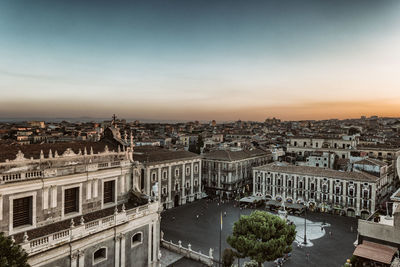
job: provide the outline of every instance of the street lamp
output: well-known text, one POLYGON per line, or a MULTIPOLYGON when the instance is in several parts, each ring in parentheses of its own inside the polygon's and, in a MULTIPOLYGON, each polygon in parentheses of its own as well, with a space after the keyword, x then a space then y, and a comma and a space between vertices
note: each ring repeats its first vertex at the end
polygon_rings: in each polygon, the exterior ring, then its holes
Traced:
POLYGON ((304 221, 304 239, 303 244, 306 245, 307 245, 306 230, 307 229, 306 226, 306 215, 307 207, 305 204, 305 208, 304 221))

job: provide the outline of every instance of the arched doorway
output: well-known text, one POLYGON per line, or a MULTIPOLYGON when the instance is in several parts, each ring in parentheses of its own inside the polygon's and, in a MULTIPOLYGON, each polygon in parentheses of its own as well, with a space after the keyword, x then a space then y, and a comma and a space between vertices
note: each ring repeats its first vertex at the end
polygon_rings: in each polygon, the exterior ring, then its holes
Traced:
POLYGON ((179 202, 180 198, 179 195, 175 195, 174 200, 174 207, 178 207, 179 206, 179 202))
POLYGON ((367 211, 361 211, 361 218, 365 220, 366 219, 369 217, 369 212, 367 211))
POLYGON ((355 210, 350 208, 348 209, 347 210, 347 216, 351 217, 355 217, 355 210))

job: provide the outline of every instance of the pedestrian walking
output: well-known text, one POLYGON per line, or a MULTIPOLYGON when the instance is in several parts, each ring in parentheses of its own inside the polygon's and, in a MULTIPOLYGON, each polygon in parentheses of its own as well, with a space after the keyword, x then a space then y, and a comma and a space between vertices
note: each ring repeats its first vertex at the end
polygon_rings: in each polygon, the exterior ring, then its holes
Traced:
POLYGON ((307 261, 309 261, 309 257, 310 255, 311 254, 307 253, 306 254, 307 261))
POLYGON ((353 232, 353 226, 351 226, 350 231, 353 232))
POLYGON ((332 231, 329 232, 330 237, 332 237, 332 231))
POLYGON ((225 210, 224 212, 224 216, 226 217, 226 213, 227 214, 225 210))

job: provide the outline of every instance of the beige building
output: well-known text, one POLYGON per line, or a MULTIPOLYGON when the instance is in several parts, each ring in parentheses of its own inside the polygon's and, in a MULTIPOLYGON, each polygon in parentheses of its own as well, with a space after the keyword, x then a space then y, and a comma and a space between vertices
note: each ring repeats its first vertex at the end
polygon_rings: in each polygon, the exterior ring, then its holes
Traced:
POLYGON ((339 158, 346 159, 350 159, 350 152, 355 150, 359 139, 355 136, 344 136, 340 139, 335 138, 313 137, 291 137, 287 146, 287 152, 295 154, 299 156, 305 156, 310 153, 318 151, 323 152, 332 152, 336 154, 339 158))
POLYGON ((203 154, 202 161, 202 178, 205 191, 210 194, 224 195, 230 197, 238 193, 238 190, 243 191, 247 188, 250 189, 253 181, 252 176, 252 171, 254 167, 266 164, 266 163, 270 162, 272 157, 271 152, 258 149, 254 149, 252 150, 231 151, 229 150, 218 150, 208 153, 203 154))

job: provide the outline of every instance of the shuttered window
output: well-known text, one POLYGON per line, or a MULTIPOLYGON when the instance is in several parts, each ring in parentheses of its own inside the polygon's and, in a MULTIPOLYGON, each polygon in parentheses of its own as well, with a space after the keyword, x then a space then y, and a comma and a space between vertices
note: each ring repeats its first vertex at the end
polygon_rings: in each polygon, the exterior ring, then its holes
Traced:
POLYGON ((108 182, 104 182, 104 203, 107 203, 114 202, 114 197, 115 181, 106 181, 108 182))
POLYGON ((21 198, 13 200, 13 227, 15 227, 32 224, 32 196, 29 197, 21 198))
POLYGON ((79 212, 79 194, 78 196, 79 191, 79 187, 75 187, 75 188, 66 189, 64 193, 64 214, 67 214, 73 212, 79 212))

